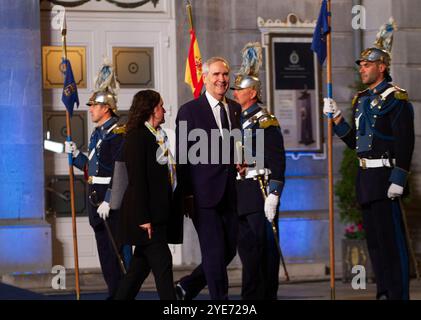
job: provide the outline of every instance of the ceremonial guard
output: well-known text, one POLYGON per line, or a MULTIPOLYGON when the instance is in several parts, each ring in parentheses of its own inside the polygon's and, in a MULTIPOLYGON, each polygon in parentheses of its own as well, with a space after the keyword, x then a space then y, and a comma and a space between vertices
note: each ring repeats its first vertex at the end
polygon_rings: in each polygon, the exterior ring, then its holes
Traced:
POLYGON ((390 68, 391 59, 390 54, 394 24, 392 22, 383 26, 377 36, 375 46, 364 50, 357 61, 362 82, 369 88, 358 93, 353 100, 353 110, 354 120, 352 125, 346 123, 334 100, 325 98, 324 114, 333 113, 334 131, 350 148, 356 150, 359 163, 356 185, 357 198, 363 212, 363 222, 366 233, 369 253, 375 275, 377 287, 377 299, 409 299, 409 277, 408 244, 406 240, 400 198, 408 192, 407 182, 414 145, 414 117, 413 110, 406 91, 391 83, 390 68))
POLYGON ((118 89, 118 83, 115 77, 111 64, 105 62, 100 71, 95 84, 95 91, 88 101, 89 111, 93 122, 97 125, 90 138, 88 156, 78 150, 74 142, 70 141, 65 141, 65 153, 72 153, 73 165, 82 170, 87 178, 89 198, 88 205, 89 221, 95 233, 99 258, 104 278, 107 285, 110 300, 114 295, 122 275, 120 261, 112 242, 112 236, 116 231, 118 220, 118 211, 109 209, 114 163, 122 149, 124 128, 118 126, 117 105, 116 93, 118 89))
POLYGON ((238 167, 237 183, 236 187, 237 191, 239 222, 238 252, 243 266, 241 295, 243 300, 258 299, 276 300, 277 296, 279 277, 280 251, 278 235, 278 209, 284 184, 285 156, 282 133, 277 119, 264 108, 260 107, 261 99, 261 82, 257 76, 261 61, 261 47, 259 43, 248 43, 243 50, 243 65, 235 79, 234 92, 234 98, 242 106, 241 121, 243 136, 243 150, 246 162, 238 167), (256 152, 259 133, 263 134, 264 140, 263 155, 256 152), (262 157, 261 161, 254 163, 246 163, 249 158, 262 157))

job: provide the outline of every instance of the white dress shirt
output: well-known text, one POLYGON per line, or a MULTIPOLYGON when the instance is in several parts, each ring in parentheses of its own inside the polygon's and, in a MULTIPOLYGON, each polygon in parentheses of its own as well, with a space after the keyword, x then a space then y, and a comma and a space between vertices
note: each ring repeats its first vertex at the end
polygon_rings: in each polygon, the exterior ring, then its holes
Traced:
POLYGON ((206 91, 205 94, 211 108, 217 124, 221 134, 222 136, 222 128, 220 114, 220 107, 219 103, 221 102, 224 106, 227 113, 227 115, 230 131, 232 127, 230 119, 229 107, 226 101, 225 96, 223 101, 219 101, 206 91))

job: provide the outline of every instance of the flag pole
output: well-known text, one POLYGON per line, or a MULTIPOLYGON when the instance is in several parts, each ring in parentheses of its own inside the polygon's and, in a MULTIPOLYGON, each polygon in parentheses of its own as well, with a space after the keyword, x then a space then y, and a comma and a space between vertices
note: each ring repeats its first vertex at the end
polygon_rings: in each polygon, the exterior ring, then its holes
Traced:
MULTIPOLYGON (((75 275, 75 280, 76 296, 77 300, 80 300, 79 272, 78 253, 77 233, 76 222, 75 202, 74 187, 74 178, 73 165, 72 154, 69 152, 68 156, 70 184, 70 199, 72 219, 72 225, 73 243, 74 253, 75 275)), ((63 58, 67 61, 67 48, 66 39, 67 29, 65 17, 64 17, 62 31, 61 29, 62 40, 63 58)), ((66 107, 66 123, 67 137, 67 141, 71 141, 71 129, 70 116, 69 112, 66 107)))
MULTIPOLYGON (((333 114, 329 112, 328 119, 328 147, 327 145, 328 153, 328 173, 329 195, 329 237, 330 259, 330 280, 331 296, 331 300, 335 300, 335 262, 334 239, 334 208, 333 185, 333 156, 332 151, 333 129, 333 114)), ((331 35, 331 1, 327 0, 328 22, 329 27, 329 31, 327 34, 327 94, 328 98, 333 98, 332 77, 332 65, 331 44, 332 40, 331 35)))
POLYGON ((194 25, 193 24, 192 7, 191 3, 192 2, 188 1, 187 2, 186 8, 187 14, 189 21, 190 30, 193 30, 194 25))

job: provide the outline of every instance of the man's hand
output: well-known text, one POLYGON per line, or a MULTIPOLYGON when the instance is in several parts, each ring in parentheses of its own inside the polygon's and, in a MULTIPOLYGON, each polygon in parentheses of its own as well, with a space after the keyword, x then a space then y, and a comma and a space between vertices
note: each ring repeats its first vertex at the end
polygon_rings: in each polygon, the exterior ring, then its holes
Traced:
POLYGON ((339 110, 335 101, 331 98, 324 98, 324 103, 323 112, 327 117, 329 113, 332 113, 333 115, 333 119, 334 119, 341 115, 341 111, 339 110))
POLYGON ((277 214, 277 210, 279 203, 279 195, 276 195, 272 193, 266 198, 264 206, 265 215, 269 222, 272 223, 276 214, 277 214))
POLYGON ((152 232, 153 232, 151 223, 145 223, 147 224, 140 225, 138 226, 142 229, 148 232, 148 238, 151 239, 152 237, 152 232))
POLYGON ((72 157, 75 158, 79 155, 80 151, 78 149, 76 145, 73 141, 65 141, 64 144, 64 152, 68 154, 72 154, 72 157))
POLYGON ((239 173, 241 177, 244 177, 246 175, 247 165, 243 165, 237 164, 236 167, 237 172, 239 173))
POLYGON ((403 187, 396 184, 392 183, 389 188, 387 194, 388 198, 393 199, 402 196, 404 189, 403 187))
POLYGON ((105 201, 103 201, 99 207, 98 206, 97 212, 102 219, 105 220, 109 217, 110 207, 109 203, 105 201))

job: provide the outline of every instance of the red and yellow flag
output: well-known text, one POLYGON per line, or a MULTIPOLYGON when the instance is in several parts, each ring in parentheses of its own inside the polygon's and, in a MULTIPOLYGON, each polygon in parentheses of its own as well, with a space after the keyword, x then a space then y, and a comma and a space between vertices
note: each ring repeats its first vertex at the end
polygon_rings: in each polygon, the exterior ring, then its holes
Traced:
POLYGON ((199 48, 194 29, 190 29, 190 35, 191 39, 190 46, 186 63, 185 77, 185 81, 191 88, 193 94, 195 98, 199 97, 203 86, 202 69, 202 60, 199 48))

